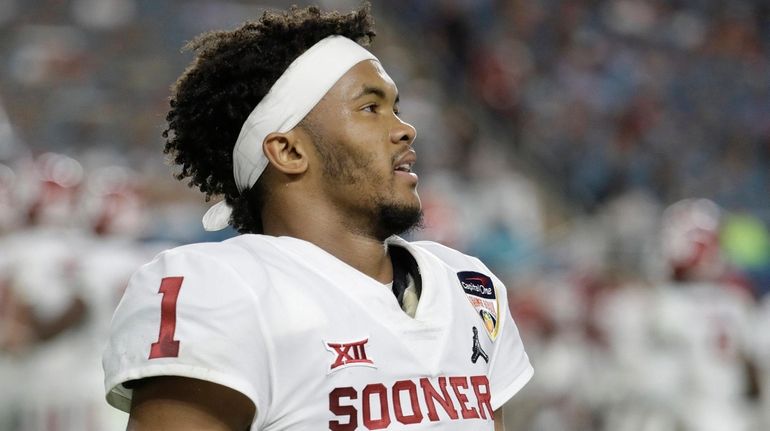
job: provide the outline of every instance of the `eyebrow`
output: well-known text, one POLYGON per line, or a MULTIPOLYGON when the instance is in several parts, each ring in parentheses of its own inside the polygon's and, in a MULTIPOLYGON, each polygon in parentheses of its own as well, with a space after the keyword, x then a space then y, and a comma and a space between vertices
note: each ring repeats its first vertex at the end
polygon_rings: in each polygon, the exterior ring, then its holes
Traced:
MULTIPOLYGON (((358 93, 354 98, 354 100, 372 94, 382 99, 386 99, 386 94, 385 90, 380 87, 372 86, 368 85, 364 85, 361 92, 358 93)), ((397 103, 401 100, 397 92, 395 100, 395 103, 397 103)))

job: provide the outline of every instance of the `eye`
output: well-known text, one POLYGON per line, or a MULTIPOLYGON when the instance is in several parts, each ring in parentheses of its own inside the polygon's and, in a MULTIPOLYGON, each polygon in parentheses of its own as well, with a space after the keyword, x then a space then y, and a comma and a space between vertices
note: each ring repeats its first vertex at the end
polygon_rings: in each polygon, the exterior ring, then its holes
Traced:
POLYGON ((371 104, 363 107, 363 110, 366 111, 373 113, 376 113, 378 108, 378 105, 376 104, 371 104))
POLYGON ((393 111, 395 115, 400 115, 401 111, 400 112, 400 107, 397 105, 393 107, 393 111))

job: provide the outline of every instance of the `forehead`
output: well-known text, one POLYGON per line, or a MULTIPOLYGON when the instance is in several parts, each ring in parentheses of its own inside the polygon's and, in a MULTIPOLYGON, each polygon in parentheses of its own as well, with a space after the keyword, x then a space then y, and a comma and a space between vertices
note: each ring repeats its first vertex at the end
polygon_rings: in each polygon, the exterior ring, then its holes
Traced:
POLYGON ((379 62, 375 60, 365 60, 355 65, 341 77, 329 91, 327 95, 339 97, 343 99, 350 99, 361 93, 362 89, 366 87, 377 87, 382 89, 390 97, 395 97, 397 94, 397 88, 393 80, 387 73, 379 62))

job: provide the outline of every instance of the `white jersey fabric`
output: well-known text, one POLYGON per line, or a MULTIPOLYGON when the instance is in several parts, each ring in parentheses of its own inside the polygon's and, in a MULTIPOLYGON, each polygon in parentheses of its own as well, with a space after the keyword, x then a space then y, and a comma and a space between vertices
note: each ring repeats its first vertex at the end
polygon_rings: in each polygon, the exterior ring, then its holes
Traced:
POLYGON ((421 272, 422 292, 414 319, 403 312, 392 292, 386 286, 360 272, 315 245, 297 238, 244 235, 223 242, 188 245, 165 251, 135 273, 113 318, 110 337, 103 361, 108 402, 123 411, 130 409, 131 391, 123 383, 151 376, 172 375, 200 379, 223 385, 243 393, 255 404, 257 412, 251 430, 341 430, 390 429, 493 430, 493 412, 519 391, 534 373, 508 308, 506 288, 479 260, 432 242, 408 242, 393 236, 387 244, 406 248, 416 260, 421 272))

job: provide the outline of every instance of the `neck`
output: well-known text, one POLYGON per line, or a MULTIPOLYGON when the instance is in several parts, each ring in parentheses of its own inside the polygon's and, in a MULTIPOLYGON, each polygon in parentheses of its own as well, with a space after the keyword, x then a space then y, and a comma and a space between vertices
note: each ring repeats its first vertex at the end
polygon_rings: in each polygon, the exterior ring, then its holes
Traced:
POLYGON ((333 208, 321 199, 315 198, 307 198, 302 201, 296 200, 276 200, 265 206, 263 213, 263 230, 266 235, 277 236, 289 236, 311 242, 357 270, 382 283, 390 283, 393 279, 392 263, 385 244, 365 229, 357 229, 358 221, 352 220, 349 215, 345 215, 337 208, 333 208))

